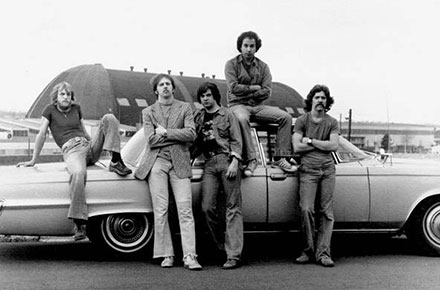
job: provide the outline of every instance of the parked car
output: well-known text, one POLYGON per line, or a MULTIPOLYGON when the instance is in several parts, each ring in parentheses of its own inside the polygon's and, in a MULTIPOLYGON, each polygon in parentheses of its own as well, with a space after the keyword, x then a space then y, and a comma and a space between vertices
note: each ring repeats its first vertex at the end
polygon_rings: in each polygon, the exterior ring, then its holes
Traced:
MULTIPOLYGON (((375 155, 367 154, 341 137, 339 150, 333 156, 337 164, 336 190, 334 198, 335 232, 376 233, 397 234, 406 233, 424 253, 440 255, 440 163, 425 161, 404 161, 395 159, 383 163, 375 155)), ((140 251, 152 244, 153 220, 151 199, 146 181, 136 180, 133 176, 121 177, 108 171, 108 160, 102 160, 95 165, 88 168, 88 177, 86 189, 89 217, 87 234, 92 242, 100 244, 114 251, 127 254, 140 251)), ((68 174, 64 163, 46 163, 27 168, 17 168, 13 166, 0 166, 0 234, 57 236, 73 234, 73 223, 66 218, 70 201, 68 193, 68 174)), ((278 168, 271 166, 272 151, 275 135, 267 128, 253 128, 254 143, 258 150, 258 166, 252 177, 243 178, 242 187, 245 231, 299 231, 300 225, 298 194, 298 175, 285 173, 278 168)), ((122 154, 126 163, 134 170, 145 146, 145 139, 141 129, 123 148, 122 154)), ((192 187, 193 193, 193 206, 196 218, 196 224, 200 225, 200 197, 203 160, 195 160, 193 167, 192 187)))

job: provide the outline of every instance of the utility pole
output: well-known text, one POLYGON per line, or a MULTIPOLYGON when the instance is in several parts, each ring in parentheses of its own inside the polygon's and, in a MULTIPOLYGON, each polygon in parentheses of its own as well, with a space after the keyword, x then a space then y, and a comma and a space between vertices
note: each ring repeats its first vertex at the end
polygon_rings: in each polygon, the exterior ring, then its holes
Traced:
POLYGON ((349 109, 349 116, 344 119, 348 120, 348 133, 347 138, 349 142, 351 139, 351 132, 352 116, 352 109, 349 109))
POLYGON ((339 129, 342 135, 342 113, 340 113, 339 116, 339 129))

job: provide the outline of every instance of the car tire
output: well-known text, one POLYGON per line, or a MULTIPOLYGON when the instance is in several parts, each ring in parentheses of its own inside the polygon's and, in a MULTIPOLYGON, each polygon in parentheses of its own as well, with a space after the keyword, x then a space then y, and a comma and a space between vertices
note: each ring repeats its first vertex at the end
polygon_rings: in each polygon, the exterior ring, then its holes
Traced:
POLYGON ((92 218, 87 233, 88 237, 93 243, 101 245, 106 249, 117 253, 128 254, 136 253, 147 249, 151 246, 154 229, 153 218, 153 214, 133 213, 121 213, 92 218))
POLYGON ((417 209, 411 221, 408 232, 407 231, 408 236, 422 252, 428 255, 440 256, 440 198, 435 198, 423 202, 417 209))

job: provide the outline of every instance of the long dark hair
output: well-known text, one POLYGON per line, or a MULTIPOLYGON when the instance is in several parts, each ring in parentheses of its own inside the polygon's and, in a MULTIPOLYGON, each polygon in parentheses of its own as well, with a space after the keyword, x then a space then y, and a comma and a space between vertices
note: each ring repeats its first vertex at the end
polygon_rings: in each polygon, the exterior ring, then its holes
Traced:
POLYGON ((330 92, 328 87, 324 85, 322 85, 316 84, 311 90, 307 96, 306 100, 305 101, 305 111, 310 112, 312 108, 312 101, 315 94, 319 92, 323 92, 325 94, 326 98, 326 103, 325 112, 329 111, 331 107, 334 103, 334 98, 330 96, 330 92))

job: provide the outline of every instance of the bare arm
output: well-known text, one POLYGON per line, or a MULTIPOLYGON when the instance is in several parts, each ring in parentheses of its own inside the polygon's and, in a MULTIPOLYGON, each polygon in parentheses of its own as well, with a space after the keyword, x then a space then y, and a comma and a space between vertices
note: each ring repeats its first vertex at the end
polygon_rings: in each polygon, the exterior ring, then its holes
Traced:
POLYGON ((307 144, 308 143, 303 142, 303 133, 294 132, 293 139, 294 152, 297 153, 303 153, 311 151, 315 149, 314 147, 307 144))
POLYGON ((338 149, 339 141, 339 137, 337 133, 332 133, 330 136, 330 140, 326 141, 322 140, 313 139, 311 148, 312 147, 314 147, 324 151, 335 151, 338 149))
POLYGON ((40 126, 39 132, 36 137, 33 154, 33 156, 31 160, 27 162, 21 162, 16 165, 18 167, 22 166, 26 167, 30 167, 35 165, 38 158, 40 154, 46 139, 46 136, 49 124, 49 120, 48 120, 44 117, 42 117, 42 122, 40 126))

